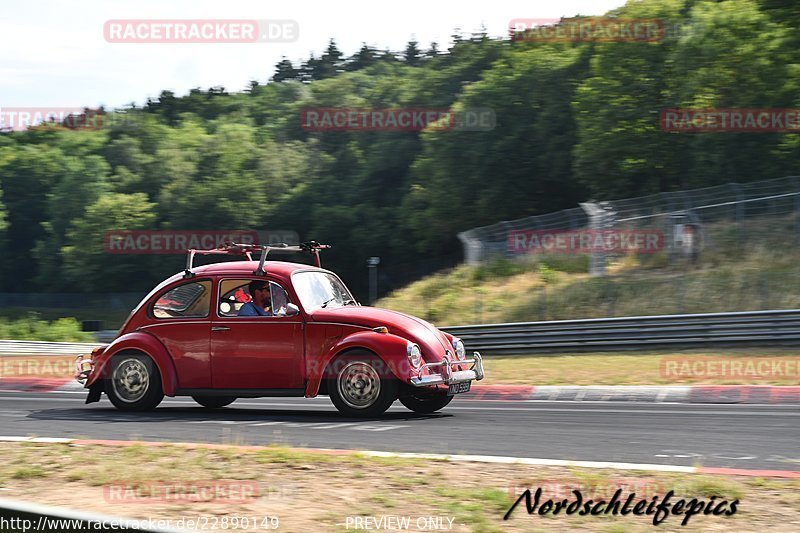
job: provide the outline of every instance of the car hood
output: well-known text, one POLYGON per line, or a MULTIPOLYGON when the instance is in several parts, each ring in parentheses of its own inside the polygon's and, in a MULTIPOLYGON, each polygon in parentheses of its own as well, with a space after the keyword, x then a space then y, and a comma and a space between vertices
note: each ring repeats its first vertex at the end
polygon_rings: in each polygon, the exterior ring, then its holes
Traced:
POLYGON ((425 320, 400 312, 379 308, 363 306, 355 307, 349 306, 326 309, 317 309, 312 314, 313 320, 323 322, 329 322, 373 328, 386 325, 390 333, 407 339, 419 345, 427 362, 439 362, 447 349, 452 352, 452 347, 449 339, 443 332, 425 320))

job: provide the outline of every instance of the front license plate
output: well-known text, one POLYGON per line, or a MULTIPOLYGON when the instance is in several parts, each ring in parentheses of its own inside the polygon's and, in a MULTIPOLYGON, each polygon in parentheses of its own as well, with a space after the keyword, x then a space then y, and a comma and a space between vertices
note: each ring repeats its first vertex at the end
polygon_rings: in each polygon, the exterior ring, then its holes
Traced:
POLYGON ((468 382, 457 383, 449 385, 448 391, 448 395, 451 395, 468 392, 471 386, 471 381, 466 381, 468 382))

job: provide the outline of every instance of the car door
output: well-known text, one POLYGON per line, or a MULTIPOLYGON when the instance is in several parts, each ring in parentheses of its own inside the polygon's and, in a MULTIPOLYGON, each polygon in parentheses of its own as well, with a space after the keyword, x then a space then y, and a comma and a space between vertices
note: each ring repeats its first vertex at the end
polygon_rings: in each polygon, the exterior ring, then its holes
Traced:
POLYGON ((166 289, 154 300, 148 312, 153 321, 140 329, 153 335, 164 345, 175 364, 179 387, 184 389, 207 388, 211 386, 211 368, 209 355, 209 338, 211 323, 209 319, 212 297, 212 283, 210 279, 193 280, 166 289))
MULTIPOLYGON (((212 378, 212 387, 216 389, 279 390, 302 389, 304 385, 302 369, 304 362, 304 324, 301 316, 238 316, 239 309, 250 299, 248 285, 254 279, 265 281, 263 278, 220 279, 215 318, 211 325, 211 339, 210 343, 212 378)), ((276 280, 270 280, 271 308, 280 314, 290 302, 287 291, 276 280)))

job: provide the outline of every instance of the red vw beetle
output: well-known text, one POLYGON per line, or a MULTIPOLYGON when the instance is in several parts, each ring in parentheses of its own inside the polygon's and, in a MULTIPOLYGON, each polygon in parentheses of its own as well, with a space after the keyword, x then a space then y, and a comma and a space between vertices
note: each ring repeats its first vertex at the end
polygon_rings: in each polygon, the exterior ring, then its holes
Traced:
POLYGON ((103 391, 117 408, 125 410, 151 410, 166 396, 190 396, 205 407, 220 408, 242 397, 313 397, 327 394, 339 411, 349 416, 375 416, 381 414, 397 399, 413 412, 430 413, 445 407, 455 394, 469 391, 472 381, 484 378, 481 355, 477 352, 468 360, 462 341, 420 319, 398 312, 359 305, 337 275, 319 267, 319 250, 328 247, 314 242, 296 246, 264 246, 232 244, 213 250, 190 250, 186 270, 162 282, 135 308, 112 343, 95 349, 90 356, 78 356, 75 376, 89 391, 87 403, 98 402, 103 391), (275 250, 311 253, 315 265, 266 260, 268 252, 275 250), (196 254, 243 255, 245 259, 192 267, 196 254), (263 307, 255 316, 244 314, 242 307, 254 308, 249 288, 256 287, 263 307), (260 260, 253 260, 254 253, 260 253, 260 260))

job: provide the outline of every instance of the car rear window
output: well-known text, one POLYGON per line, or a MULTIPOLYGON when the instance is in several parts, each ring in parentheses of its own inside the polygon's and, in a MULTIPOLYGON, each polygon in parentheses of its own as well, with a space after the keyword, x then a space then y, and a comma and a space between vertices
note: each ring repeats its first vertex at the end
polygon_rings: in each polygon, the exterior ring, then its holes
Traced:
POLYGON ((210 306, 211 286, 211 281, 200 281, 187 283, 177 286, 162 294, 153 305, 153 315, 157 318, 196 318, 208 316, 210 306))

